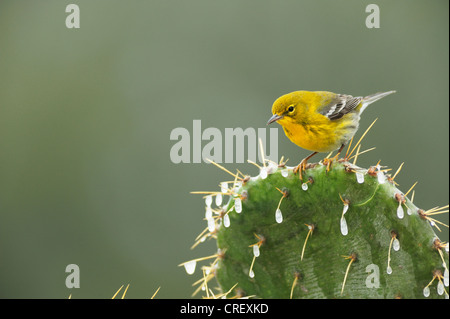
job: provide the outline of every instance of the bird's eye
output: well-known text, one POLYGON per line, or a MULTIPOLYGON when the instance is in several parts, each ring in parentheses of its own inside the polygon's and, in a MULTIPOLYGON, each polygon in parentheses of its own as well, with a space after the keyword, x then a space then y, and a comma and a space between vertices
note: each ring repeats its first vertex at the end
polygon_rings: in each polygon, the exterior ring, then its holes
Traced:
POLYGON ((294 111, 294 107, 292 106, 291 105, 288 109, 289 112, 293 112, 294 111))

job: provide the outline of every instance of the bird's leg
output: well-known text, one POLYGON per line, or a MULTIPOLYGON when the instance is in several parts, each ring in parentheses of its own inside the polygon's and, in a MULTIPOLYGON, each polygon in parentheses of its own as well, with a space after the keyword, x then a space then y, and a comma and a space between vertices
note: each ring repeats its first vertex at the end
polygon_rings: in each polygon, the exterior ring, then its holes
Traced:
POLYGON ((298 172, 297 171, 299 172, 299 179, 302 180, 302 170, 303 172, 306 168, 307 161, 319 152, 314 152, 302 160, 298 166, 294 168, 293 172, 294 174, 298 172))
POLYGON ((334 161, 338 160, 340 154, 345 146, 345 144, 342 144, 337 153, 333 158, 324 160, 324 165, 325 163, 327 167, 326 171, 328 172, 329 170, 330 172, 331 166, 333 162, 334 161))

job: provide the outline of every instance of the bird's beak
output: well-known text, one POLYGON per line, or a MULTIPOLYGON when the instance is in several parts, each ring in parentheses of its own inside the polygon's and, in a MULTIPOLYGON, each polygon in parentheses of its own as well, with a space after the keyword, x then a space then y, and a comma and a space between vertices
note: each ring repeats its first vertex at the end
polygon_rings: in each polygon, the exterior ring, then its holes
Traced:
POLYGON ((282 115, 275 114, 268 120, 267 125, 268 125, 281 119, 285 116, 282 115))

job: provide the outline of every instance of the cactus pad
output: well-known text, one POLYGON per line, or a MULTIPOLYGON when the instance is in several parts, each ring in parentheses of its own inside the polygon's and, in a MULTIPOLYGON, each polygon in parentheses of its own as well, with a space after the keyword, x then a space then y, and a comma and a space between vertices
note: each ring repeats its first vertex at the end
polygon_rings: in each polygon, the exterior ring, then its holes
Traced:
MULTIPOLYGON (((216 296, 205 284, 215 276, 223 295, 252 296, 263 298, 448 298, 448 244, 441 242, 434 231, 433 226, 439 227, 432 215, 443 211, 437 208, 427 211, 417 208, 407 196, 397 188, 393 179, 378 166, 364 169, 340 159, 328 172, 326 164, 310 164, 304 172, 302 182, 294 168, 270 162, 260 169, 260 174, 255 177, 242 177, 235 175, 235 183, 223 183, 221 191, 213 192, 206 196, 206 218, 209 228, 197 239, 199 243, 210 237, 217 239, 218 253, 210 257, 213 261, 209 266, 205 266, 203 280, 198 281, 209 296, 216 296), (224 202, 226 195, 230 200, 224 202)), ((192 268, 197 261, 182 263, 192 268)))

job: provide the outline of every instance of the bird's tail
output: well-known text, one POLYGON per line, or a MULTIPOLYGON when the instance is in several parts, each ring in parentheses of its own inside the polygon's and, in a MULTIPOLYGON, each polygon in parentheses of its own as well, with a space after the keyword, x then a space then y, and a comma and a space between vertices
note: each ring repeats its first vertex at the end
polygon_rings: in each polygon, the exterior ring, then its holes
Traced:
POLYGON ((397 91, 393 90, 391 91, 384 92, 380 92, 364 97, 362 100, 362 105, 360 111, 361 114, 369 104, 371 104, 386 96, 396 92, 397 91))

